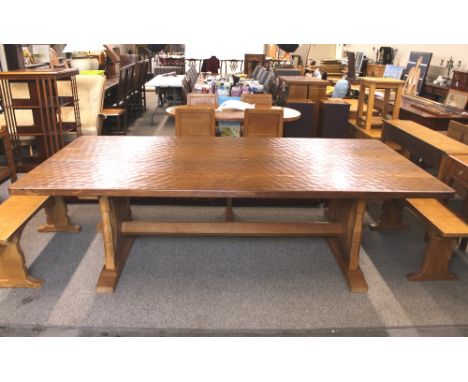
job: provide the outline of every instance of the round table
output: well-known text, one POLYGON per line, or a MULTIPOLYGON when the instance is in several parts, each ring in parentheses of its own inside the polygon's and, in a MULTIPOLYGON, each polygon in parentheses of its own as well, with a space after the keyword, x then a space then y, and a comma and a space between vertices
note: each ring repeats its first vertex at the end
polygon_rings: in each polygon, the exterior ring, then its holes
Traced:
MULTIPOLYGON (((219 111, 215 111, 215 118, 217 121, 230 122, 243 122, 244 116, 244 111, 238 110, 225 110, 219 111)), ((272 106, 271 109, 282 109, 284 117, 283 116, 284 122, 290 122, 298 120, 302 114, 298 111, 287 107, 272 106)), ((166 113, 173 118, 175 115, 175 109, 179 106, 171 106, 166 109, 166 113)))

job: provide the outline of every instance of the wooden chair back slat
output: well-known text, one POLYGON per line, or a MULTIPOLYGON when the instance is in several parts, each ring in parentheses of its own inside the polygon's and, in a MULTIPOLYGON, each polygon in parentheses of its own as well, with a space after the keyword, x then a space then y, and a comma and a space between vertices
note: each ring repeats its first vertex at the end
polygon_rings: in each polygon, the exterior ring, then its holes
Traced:
POLYGON ((248 137, 283 137, 283 109, 247 109, 244 115, 244 129, 243 136, 248 137))
POLYGON ((177 106, 175 113, 175 124, 176 136, 180 137, 183 136, 216 136, 216 125, 214 108, 203 106, 177 106))

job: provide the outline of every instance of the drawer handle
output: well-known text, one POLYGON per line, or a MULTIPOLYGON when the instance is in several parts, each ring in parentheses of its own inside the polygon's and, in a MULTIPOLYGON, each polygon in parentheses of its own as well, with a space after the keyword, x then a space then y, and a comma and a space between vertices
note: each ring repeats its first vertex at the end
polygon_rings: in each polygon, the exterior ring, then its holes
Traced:
POLYGON ((461 176, 463 174, 463 170, 458 170, 457 173, 458 176, 461 176))

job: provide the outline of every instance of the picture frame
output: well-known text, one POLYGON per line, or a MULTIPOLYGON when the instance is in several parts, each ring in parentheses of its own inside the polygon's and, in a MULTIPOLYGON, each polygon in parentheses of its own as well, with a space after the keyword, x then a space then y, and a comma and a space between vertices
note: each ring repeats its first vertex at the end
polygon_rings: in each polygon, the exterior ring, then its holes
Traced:
POLYGON ((466 92, 454 89, 449 89, 449 90, 446 97, 444 101, 444 105, 447 106, 454 107, 458 109, 463 110, 465 109, 468 102, 468 92, 466 92))

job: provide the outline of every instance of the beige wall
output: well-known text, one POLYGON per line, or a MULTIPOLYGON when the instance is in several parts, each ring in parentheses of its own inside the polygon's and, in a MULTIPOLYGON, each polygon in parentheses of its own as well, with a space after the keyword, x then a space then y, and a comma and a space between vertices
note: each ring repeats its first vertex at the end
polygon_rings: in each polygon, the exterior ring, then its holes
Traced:
POLYGON ((308 58, 311 59, 318 61, 316 60, 335 58, 336 52, 336 44, 310 44, 310 49, 308 58))
POLYGON ((428 74, 432 77, 441 71, 444 76, 446 74, 445 64, 452 56, 456 70, 458 67, 458 61, 462 60, 460 70, 468 70, 468 45, 457 45, 453 44, 437 45, 438 44, 433 45, 423 44, 419 45, 387 44, 365 44, 345 44, 342 50, 360 51, 364 52, 368 58, 375 60, 376 56, 376 53, 381 46, 389 46, 397 50, 394 63, 396 65, 406 66, 411 51, 417 51, 432 52, 431 68, 428 74), (440 66, 441 59, 445 60, 442 69, 440 66))

